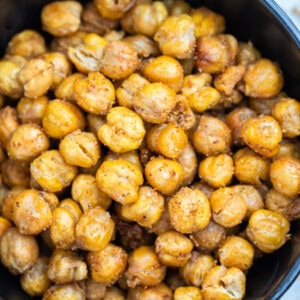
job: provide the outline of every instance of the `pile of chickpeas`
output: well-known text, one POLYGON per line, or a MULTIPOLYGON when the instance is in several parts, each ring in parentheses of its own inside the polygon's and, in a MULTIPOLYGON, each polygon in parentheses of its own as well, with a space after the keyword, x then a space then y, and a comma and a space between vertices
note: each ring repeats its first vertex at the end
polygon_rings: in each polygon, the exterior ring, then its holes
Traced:
POLYGON ((26 29, 11 38, 0 64, 0 261, 13 275, 19 275, 22 288, 31 296, 41 296, 44 300, 77 299, 180 300, 241 299, 245 296, 247 271, 257 258, 277 250, 290 238, 290 221, 300 218, 300 143, 300 102, 288 96, 283 89, 284 81, 279 64, 262 56, 251 42, 240 42, 232 35, 225 32, 225 18, 205 7, 191 8, 187 2, 170 0, 160 1, 138 0, 96 0, 84 4, 74 1, 57 1, 45 5, 41 12, 42 32, 26 29), (53 37, 46 43, 42 30, 53 37))

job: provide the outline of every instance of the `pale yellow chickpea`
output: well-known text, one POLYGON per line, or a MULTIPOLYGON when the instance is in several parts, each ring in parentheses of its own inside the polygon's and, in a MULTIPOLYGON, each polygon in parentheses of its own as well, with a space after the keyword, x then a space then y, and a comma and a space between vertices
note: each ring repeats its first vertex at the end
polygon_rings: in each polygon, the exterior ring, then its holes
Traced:
POLYGON ((1 238, 0 245, 0 258, 3 265, 14 275, 21 274, 33 267, 39 255, 39 246, 34 236, 28 235, 24 235, 20 233, 16 227, 11 227, 6 230, 1 238))
POLYGON ((12 227, 12 224, 9 220, 2 216, 0 216, 0 238, 2 237, 5 232, 8 228, 12 227))
POLYGON ((169 286, 162 282, 154 286, 146 287, 141 287, 129 288, 128 292, 127 297, 128 300, 149 300, 153 299, 160 300, 171 300, 173 299, 173 295, 172 291, 169 286))
POLYGON ((231 187, 223 187, 225 188, 220 188, 213 192, 210 198, 210 202, 212 213, 212 217, 215 222, 224 227, 227 228, 233 227, 241 223, 245 217, 247 212, 247 206, 245 201, 243 197, 239 194, 231 187))
POLYGON ((96 7, 101 15, 105 18, 112 19, 120 19, 125 13, 127 11, 133 6, 135 1, 131 0, 124 0, 116 2, 111 0, 95 0, 94 2, 96 7))
POLYGON ((93 251, 98 251, 103 249, 109 243, 112 238, 114 233, 115 227, 114 221, 112 219, 110 214, 101 207, 94 207, 87 211, 82 214, 79 220, 76 225, 76 242, 79 248, 84 250, 93 251))
POLYGON ((143 184, 143 177, 142 173, 138 167, 134 164, 130 162, 123 159, 118 159, 116 160, 108 161, 104 161, 101 165, 96 174, 96 180, 99 188, 114 200, 124 205, 132 203, 137 200, 139 186, 143 184))
POLYGON ((91 274, 91 278, 98 283, 103 283, 109 286, 113 285, 117 281, 121 274, 125 271, 127 260, 127 253, 120 247, 110 243, 106 247, 99 251, 88 252, 86 260, 91 274))
POLYGON ((209 224, 211 216, 211 211, 209 202, 207 198, 204 193, 197 189, 193 189, 188 187, 182 187, 176 194, 172 196, 168 203, 168 209, 170 216, 171 223, 178 232, 185 233, 190 233, 195 232, 204 228, 209 224))
MULTIPOLYGON (((125 36, 125 31, 123 30, 112 30, 108 32, 104 35, 104 38, 109 42, 123 41, 123 39, 125 36)), ((132 47, 134 51, 135 49, 136 51, 136 48, 132 47)))
POLYGON ((252 214, 249 220, 248 225, 246 229, 246 233, 249 240, 257 247, 262 251, 266 253, 270 253, 276 250, 282 246, 286 242, 289 237, 288 233, 290 229, 290 223, 284 216, 279 213, 273 212, 269 210, 263 209, 259 209, 252 214))
POLYGON ((87 114, 86 118, 88 131, 92 132, 93 133, 97 136, 99 128, 103 125, 105 124, 106 120, 104 116, 100 116, 93 114, 87 114))
POLYGON ((82 214, 82 211, 79 204, 71 198, 66 198, 60 201, 58 206, 67 210, 71 213, 74 218, 76 222, 78 221, 82 214))
POLYGON ((269 189, 265 197, 265 203, 266 209, 279 213, 285 216, 286 216, 288 210, 291 203, 295 200, 282 194, 274 189, 269 189))
POLYGON ((183 169, 181 165, 177 162, 173 160, 167 159, 165 158, 155 157, 148 162, 145 167, 145 176, 150 185, 154 188, 166 195, 170 195, 177 191, 181 183, 182 179, 183 169))
POLYGON ((85 121, 84 116, 81 110, 74 104, 70 102, 57 99, 53 99, 55 100, 50 101, 46 109, 45 115, 42 120, 42 124, 43 128, 48 136, 54 138, 58 139, 62 138, 66 135, 77 129, 83 130, 85 125, 85 121))
POLYGON ((44 30, 48 32, 54 36, 65 36, 72 33, 76 32, 78 30, 80 23, 80 19, 82 11, 82 6, 79 2, 75 1, 62 1, 64 2, 55 1, 44 6, 42 10, 41 15, 42 26, 44 30))
POLYGON ((21 275, 20 279, 20 283, 22 288, 26 293, 32 297, 37 296, 42 296, 46 290, 50 287, 51 283, 51 282, 47 275, 47 270, 48 266, 49 258, 45 256, 40 256, 35 263, 32 268, 26 271, 21 275))
POLYGON ((167 55, 181 59, 185 59, 193 57, 194 53, 194 49, 196 44, 195 29, 195 25, 193 21, 192 17, 186 14, 180 14, 182 15, 169 16, 159 25, 157 30, 154 36, 154 39, 158 44, 161 51, 164 55, 167 55))
POLYGON ((239 42, 239 46, 237 56, 237 64, 240 64, 246 66, 253 64, 254 62, 260 58, 261 58, 261 56, 259 52, 253 45, 250 41, 246 43, 242 42, 239 42))
POLYGON ((204 181, 216 188, 223 187, 229 184, 231 180, 234 173, 234 169, 233 160, 231 156, 227 154, 220 154, 216 156, 209 156, 201 161, 200 162, 198 172, 199 177, 204 181))
POLYGON ((49 287, 44 294, 42 299, 45 300, 54 300, 65 299, 66 295, 70 298, 68 299, 84 300, 86 297, 84 289, 76 282, 72 282, 74 283, 60 284, 54 284, 49 287))
POLYGON ((133 288, 139 286, 145 287, 154 286, 162 282, 164 279, 166 271, 166 265, 162 264, 157 255, 154 249, 150 246, 142 246, 137 248, 129 254, 127 264, 128 262, 128 266, 125 275, 127 281, 128 287, 133 288))
POLYGON ((175 289, 174 294, 174 300, 203 300, 202 292, 201 291, 198 287, 192 286, 188 286, 184 287, 179 287, 175 289))

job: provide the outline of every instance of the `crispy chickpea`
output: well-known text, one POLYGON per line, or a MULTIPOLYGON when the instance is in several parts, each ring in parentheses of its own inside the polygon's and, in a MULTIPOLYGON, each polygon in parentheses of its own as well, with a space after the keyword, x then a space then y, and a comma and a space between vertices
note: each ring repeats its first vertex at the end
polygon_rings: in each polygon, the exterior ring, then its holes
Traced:
POLYGON ((300 143, 298 142, 296 142, 290 143, 288 140, 286 141, 283 140, 281 144, 280 143, 280 148, 276 156, 275 156, 271 159, 276 159, 280 157, 286 156, 290 156, 296 158, 296 159, 300 159, 300 143))
POLYGON ((176 194, 172 196, 168 203, 168 209, 170 216, 171 223, 178 232, 185 233, 190 233, 195 232, 204 228, 209 224, 211 216, 210 204, 206 196, 200 190, 187 187, 182 187, 176 194))
POLYGON ((40 126, 36 124, 22 124, 15 130, 10 139, 7 146, 7 152, 10 159, 24 161, 31 161, 49 148, 50 144, 49 139, 40 126))
POLYGON ((290 224, 288 220, 281 214, 264 209, 259 209, 252 214, 249 221, 246 231, 247 236, 252 243, 262 251, 266 253, 271 253, 279 248, 285 243, 288 238, 288 233, 290 228, 290 224))
POLYGON ((202 290, 203 297, 208 300, 217 299, 236 300, 240 300, 244 298, 245 292, 245 288, 246 278, 244 273, 239 269, 234 267, 228 268, 222 266, 216 266, 209 271, 205 277, 203 281, 202 290))
POLYGON ((160 300, 169 300, 173 299, 173 295, 172 291, 169 286, 168 286, 164 283, 162 282, 154 286, 146 287, 140 287, 130 288, 128 292, 127 299, 130 300, 149 300, 153 299, 160 300))
POLYGON ((281 157, 277 159, 271 164, 270 169, 270 180, 275 190, 288 197, 296 197, 300 192, 300 160, 292 157, 287 156, 285 157, 281 157))
POLYGON ((107 123, 100 127, 98 133, 98 137, 101 142, 105 145, 109 147, 113 152, 120 153, 125 152, 137 149, 141 144, 146 133, 143 121, 139 115, 130 109, 125 107, 118 106, 110 109, 106 117, 107 123))
POLYGON ((242 126, 240 133, 242 141, 255 151, 263 156, 267 157, 271 157, 277 154, 279 150, 279 144, 282 139, 282 131, 276 119, 270 116, 262 115, 255 118, 250 118, 245 121, 242 126))
POLYGON ((19 194, 27 188, 24 187, 17 186, 15 187, 10 188, 12 189, 7 190, 1 199, 0 210, 1 208, 1 216, 2 216, 8 220, 11 221, 13 221, 13 205, 15 201, 17 195, 19 194))
POLYGON ((2 216, 0 216, 0 240, 1 238, 4 234, 7 229, 11 227, 12 227, 12 223, 9 220, 2 216))
POLYGON ((86 295, 86 299, 89 300, 94 300, 103 299, 107 291, 107 287, 105 284, 94 282, 90 277, 86 280, 85 284, 86 290, 85 288, 86 295))
POLYGON ((83 288, 78 284, 78 283, 74 282, 73 283, 63 284, 52 285, 48 288, 44 294, 42 299, 45 300, 55 300, 66 299, 67 296, 70 299, 82 300, 86 299, 85 292, 83 288))
POLYGON ((252 64, 260 58, 261 58, 261 56, 259 52, 253 45, 251 42, 246 43, 240 42, 239 45, 237 56, 237 64, 241 64, 242 65, 247 66, 252 64))
POLYGON ((249 66, 244 75, 243 79, 245 83, 244 90, 245 95, 248 96, 253 97, 270 98, 278 94, 281 90, 283 86, 284 81, 280 70, 278 66, 274 63, 268 59, 262 58, 259 59, 253 64, 249 66))
POLYGON ((234 168, 233 161, 232 157, 227 154, 220 154, 216 156, 209 156, 201 161, 200 161, 198 173, 199 177, 204 181, 216 188, 225 186, 229 184, 232 178, 234 172, 234 168))
POLYGON ((43 295, 46 290, 50 287, 51 283, 51 282, 47 275, 47 270, 48 266, 49 258, 45 256, 40 256, 37 260, 31 269, 28 270, 23 273, 20 278, 20 281, 22 289, 28 294, 33 297, 35 296, 39 296, 43 295))
POLYGON ((3 265, 13 274, 21 274, 30 269, 35 263, 38 257, 39 253, 39 248, 37 242, 33 236, 28 235, 24 235, 19 232, 16 227, 11 227, 6 230, 4 234, 1 238, 0 245, 0 258, 3 265))
POLYGON ((211 73, 216 73, 223 72, 226 67, 233 65, 237 54, 238 48, 238 43, 235 37, 231 35, 227 34, 220 34, 220 35, 200 37, 197 42, 196 49, 196 66, 200 72, 211 73))
POLYGON ((240 182, 245 183, 252 184, 258 186, 262 184, 262 181, 268 180, 270 164, 269 161, 265 158, 257 154, 252 150, 248 148, 241 148, 235 153, 234 157, 235 172, 235 176, 240 182))
POLYGON ((114 233, 115 226, 110 214, 100 207, 95 207, 87 211, 82 214, 76 226, 76 232, 77 244, 80 249, 91 251, 99 251, 103 249, 110 241, 114 233))
POLYGON ((93 114, 87 114, 86 118, 87 122, 87 126, 88 130, 89 131, 93 133, 97 136, 99 128, 103 125, 105 124, 106 120, 104 116, 100 116, 93 114))
POLYGON ((148 62, 143 69, 143 75, 151 82, 161 82, 170 86, 175 92, 179 92, 182 86, 184 74, 183 69, 179 61, 174 58, 170 56, 165 55, 161 55, 148 62))
POLYGON ((66 135, 77 129, 83 130, 85 125, 85 121, 84 116, 81 110, 75 105, 70 102, 64 101, 57 99, 50 101, 46 109, 45 115, 42 120, 42 124, 43 128, 49 137, 55 138, 57 139, 62 138, 66 135))
POLYGON ((166 266, 161 263, 155 251, 152 247, 148 246, 139 247, 129 254, 128 259, 128 267, 125 273, 125 278, 126 276, 128 286, 131 288, 138 286, 147 287, 156 285, 160 283, 164 279, 166 270, 166 266))
POLYGON ((164 194, 169 195, 173 194, 179 187, 181 183, 182 179, 183 167, 177 162, 169 159, 157 157, 152 159, 146 164, 145 169, 145 175, 147 180, 151 186, 164 194))
POLYGON ((246 203, 243 197, 239 194, 231 187, 226 187, 224 188, 220 188, 212 193, 210 198, 210 202, 212 213, 212 217, 215 222, 222 226, 226 228, 235 226, 241 223, 245 217, 247 212, 247 208, 246 203))
POLYGON ((157 42, 161 51, 165 55, 167 55, 181 59, 185 59, 193 57, 194 53, 194 49, 196 44, 196 39, 194 33, 195 29, 195 25, 193 21, 192 17, 186 14, 180 14, 182 15, 169 16, 159 25, 157 30, 154 36, 154 40, 157 42))
POLYGON ((125 251, 120 247, 110 243, 106 247, 99 251, 95 251, 87 253, 87 262, 89 269, 91 273, 91 277, 94 281, 99 283, 103 283, 109 286, 113 285, 117 281, 121 274, 125 271, 127 259, 127 255, 125 251))
POLYGON ((161 262, 165 265, 171 267, 182 267, 189 260, 191 256, 191 252, 193 248, 193 244, 190 239, 183 234, 175 231, 169 231, 161 234, 157 236, 154 246, 155 246, 155 250, 161 262))
POLYGON ((174 294, 174 300, 203 300, 202 292, 201 291, 198 287, 192 286, 188 286, 184 287, 179 287, 175 289, 174 294))
POLYGON ((164 3, 166 6, 168 10, 169 15, 175 15, 188 14, 191 12, 191 8, 190 4, 186 2, 181 0, 177 1, 173 0, 165 0, 164 3))
MULTIPOLYGON (((112 30, 108 32, 104 35, 104 38, 109 42, 123 41, 123 39, 125 36, 125 31, 121 30, 112 30)), ((132 46, 133 50, 135 50, 137 49, 133 49, 135 48, 133 47, 132 46)))
POLYGON ((203 154, 208 156, 211 155, 217 155, 217 154, 229 152, 232 140, 230 130, 225 123, 221 120, 217 118, 207 115, 202 115, 200 119, 196 129, 193 134, 192 141, 193 139, 193 144, 196 150, 203 154))
POLYGON ((76 32, 78 30, 80 23, 80 19, 82 11, 82 6, 79 2, 75 1, 65 1, 63 2, 55 1, 44 6, 41 13, 41 18, 43 29, 48 32, 54 36, 65 36, 72 33, 76 32))
POLYGON ((115 286, 110 286, 112 287, 108 287, 104 296, 103 300, 113 300, 111 299, 118 300, 125 300, 124 292, 119 288, 115 286))
POLYGON ((100 62, 100 72, 109 78, 113 80, 124 79, 131 75, 138 67, 140 63, 138 57, 137 52, 127 43, 123 41, 116 41, 108 43, 104 50, 102 58, 100 62))
POLYGON ((113 19, 120 19, 125 13, 127 11, 133 6, 135 1, 131 0, 124 0, 116 2, 115 1, 107 0, 95 0, 94 2, 96 6, 96 7, 100 13, 104 18, 113 19))
POLYGON ((70 212, 74 218, 76 222, 77 222, 82 214, 82 211, 79 204, 71 198, 65 198, 59 202, 59 207, 64 208, 70 212))
POLYGON ((138 93, 134 96, 133 101, 133 106, 136 112, 142 117, 144 121, 151 123, 158 124, 164 123, 174 107, 176 103, 176 95, 175 91, 165 84, 158 82, 147 84, 140 89, 138 93))
POLYGON ((293 199, 286 196, 282 194, 274 189, 269 189, 265 197, 265 203, 266 209, 282 214, 282 215, 286 216, 286 214, 290 204, 294 201, 293 199))
POLYGON ((104 161, 101 165, 96 174, 96 180, 99 188, 114 200, 124 205, 132 203, 137 200, 138 190, 139 186, 143 183, 143 177, 142 173, 136 165, 130 162, 123 159, 118 159, 116 160, 108 161, 104 161))

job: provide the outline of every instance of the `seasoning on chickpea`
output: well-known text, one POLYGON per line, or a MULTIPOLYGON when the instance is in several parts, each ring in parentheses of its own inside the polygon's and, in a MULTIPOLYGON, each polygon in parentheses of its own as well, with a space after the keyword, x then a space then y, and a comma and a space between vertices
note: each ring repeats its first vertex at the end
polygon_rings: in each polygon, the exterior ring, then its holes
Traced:
MULTIPOLYGON (((128 300, 149 299, 153 298, 157 300, 171 300, 173 299, 173 295, 172 291, 168 285, 167 285, 163 282, 160 283, 154 286, 146 287, 141 287, 129 288, 127 298, 128 300)), ((119 299, 122 300, 124 299, 119 299)))
POLYGON ((96 7, 102 16, 109 19, 120 19, 125 13, 127 11, 134 5, 135 1, 131 0, 123 0, 116 3, 115 1, 107 0, 96 0, 94 2, 96 6, 96 7))
POLYGON ((49 287, 46 291, 43 296, 43 300, 55 300, 62 299, 66 297, 66 295, 72 299, 85 299, 85 292, 83 288, 76 282, 71 282, 73 283, 61 284, 54 284, 49 287))
POLYGON ((189 300, 203 300, 202 292, 201 291, 198 287, 192 286, 185 286, 187 287, 182 286, 175 289, 174 294, 174 300, 178 300, 182 299, 189 300))

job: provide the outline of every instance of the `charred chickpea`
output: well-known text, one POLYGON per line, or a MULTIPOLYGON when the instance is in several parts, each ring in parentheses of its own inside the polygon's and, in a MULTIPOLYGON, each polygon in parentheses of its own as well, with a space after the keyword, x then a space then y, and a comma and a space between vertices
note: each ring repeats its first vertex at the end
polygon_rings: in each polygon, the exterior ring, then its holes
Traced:
POLYGON ((34 237, 29 235, 24 235, 20 233, 16 227, 11 227, 6 230, 4 234, 1 238, 0 247, 0 258, 3 265, 14 275, 23 273, 33 267, 33 266, 38 258, 39 253, 39 249, 38 244, 34 237))
POLYGON ((161 262, 165 265, 171 267, 181 267, 186 264, 186 262, 190 259, 192 250, 193 248, 193 244, 190 239, 183 234, 175 231, 169 231, 161 234, 157 236, 154 246, 155 246, 155 250, 161 262))
POLYGON ((103 283, 109 286, 113 285, 117 281, 121 274, 125 271, 127 259, 127 253, 120 247, 110 243, 106 247, 99 251, 95 251, 87 253, 87 262, 89 269, 91 273, 91 277, 94 281, 99 283, 103 283))
POLYGON ((83 130, 85 125, 85 121, 84 116, 81 110, 73 103, 57 99, 50 101, 46 109, 45 115, 42 120, 42 124, 43 128, 48 136, 54 138, 58 139, 62 138, 66 135, 77 129, 83 130))
POLYGON ((29 295, 33 297, 36 296, 42 296, 46 290, 50 287, 51 283, 51 282, 47 275, 47 270, 48 266, 49 258, 45 256, 40 256, 37 260, 31 269, 28 270, 23 273, 20 278, 20 281, 22 289, 29 295))
POLYGON ((279 248, 285 243, 288 238, 288 233, 290 228, 290 224, 288 220, 281 214, 264 209, 259 209, 252 214, 249 220, 248 225, 246 229, 246 233, 249 240, 257 247, 262 251, 266 253, 271 253, 279 248))
POLYGON ((295 200, 282 194, 274 189, 270 189, 267 193, 265 197, 265 203, 266 209, 279 213, 285 216, 287 216, 286 215, 289 205, 295 200))
POLYGON ((94 2, 96 7, 100 13, 104 18, 113 19, 120 19, 125 13, 127 11, 133 6, 135 1, 131 0, 124 0, 116 2, 111 0, 95 0, 94 2))
POLYGON ((239 45, 237 56, 237 64, 241 64, 242 65, 247 66, 252 64, 260 58, 261 58, 261 56, 259 52, 253 45, 251 42, 246 43, 240 42, 239 45))
POLYGON ((4 234, 7 229, 11 227, 12 227, 12 223, 9 220, 2 216, 0 216, 0 240, 1 238, 4 234))
POLYGON ((65 299, 65 298, 67 294, 70 299, 75 299, 82 300, 86 297, 84 289, 83 289, 78 283, 74 282, 73 283, 61 284, 54 284, 49 287, 44 294, 42 299, 45 300, 54 300, 65 299))
POLYGON ((65 36, 72 33, 76 32, 78 29, 81 21, 80 19, 82 11, 82 6, 79 2, 75 1, 67 1, 61 2, 55 1, 44 6, 41 13, 41 18, 43 29, 48 32, 54 36, 65 36))
POLYGON ((153 248, 149 246, 142 246, 137 248, 129 254, 128 259, 128 266, 125 275, 127 281, 128 287, 133 288, 139 286, 145 287, 154 286, 162 282, 164 279, 166 271, 166 266, 160 262, 158 256, 153 248))
POLYGON ((137 299, 144 300, 151 300, 151 298, 153 298, 157 300, 169 300, 173 299, 173 295, 172 291, 169 286, 162 282, 154 286, 146 287, 140 287, 130 288, 128 291, 127 299, 130 300, 139 300, 137 299))
POLYGON ((174 294, 174 300, 183 300, 181 299, 188 300, 202 300, 203 298, 201 290, 197 287, 193 286, 185 286, 187 287, 182 286, 184 287, 179 287, 175 289, 174 294))
POLYGON ((138 167, 134 164, 130 162, 123 159, 119 159, 115 160, 109 161, 104 161, 101 165, 96 174, 96 180, 99 188, 110 197, 114 200, 124 205, 134 203, 137 199, 139 186, 143 184, 143 177, 142 173, 138 167))

